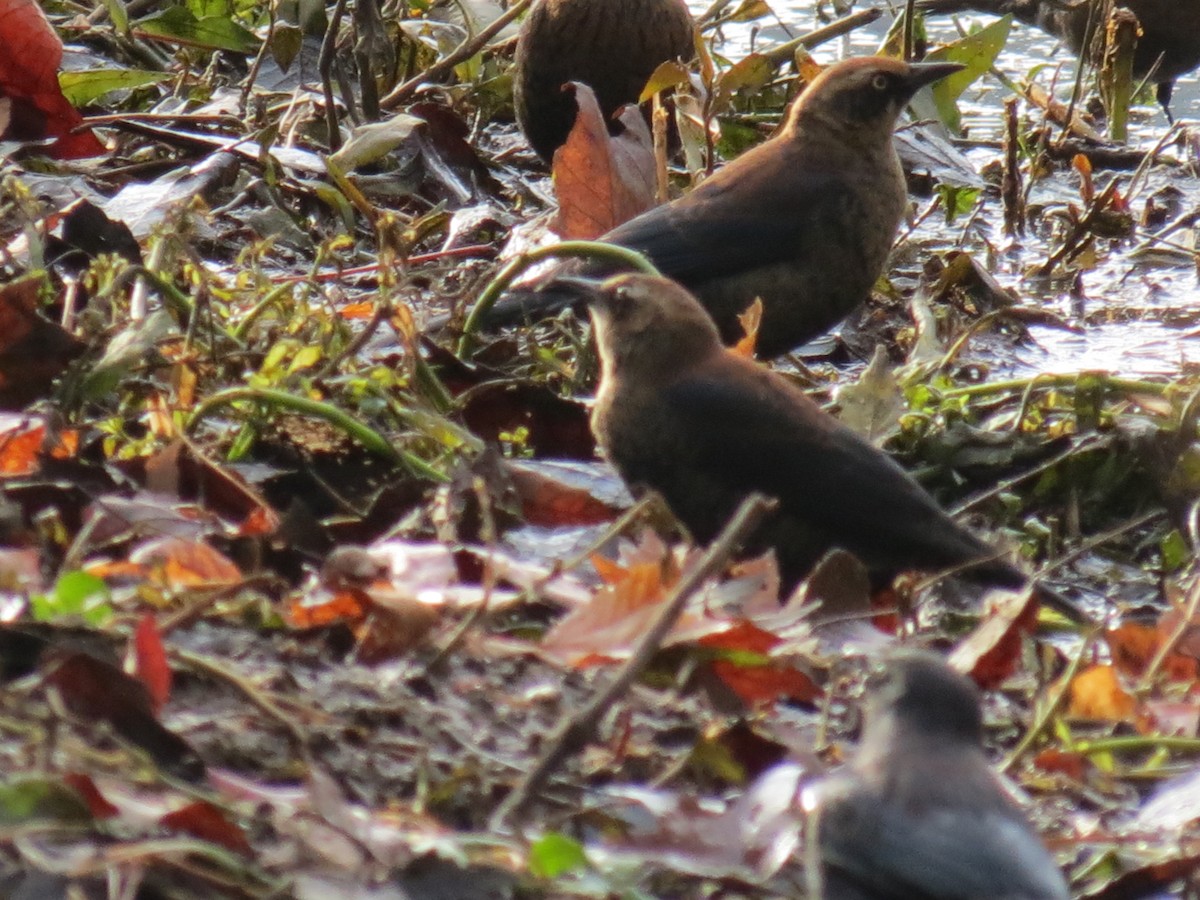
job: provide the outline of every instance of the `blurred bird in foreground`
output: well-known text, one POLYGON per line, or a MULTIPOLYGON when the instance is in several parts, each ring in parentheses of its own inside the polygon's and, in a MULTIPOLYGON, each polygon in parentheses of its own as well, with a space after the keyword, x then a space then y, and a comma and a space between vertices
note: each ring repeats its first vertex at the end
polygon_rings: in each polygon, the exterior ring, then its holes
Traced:
POLYGON ((908 650, 892 653, 869 696, 861 746, 845 770, 816 786, 812 794, 825 900, 1068 900, 1069 891, 1061 872, 1021 811, 1009 799, 989 766, 983 750, 983 725, 978 694, 972 682, 931 654, 908 650))
MULTIPOLYGON (((749 550, 775 550, 785 590, 795 585, 830 548, 849 550, 862 561, 876 582, 888 581, 900 571, 962 568, 961 578, 1015 589, 1027 583, 1026 575, 949 517, 917 483, 887 455, 838 422, 782 376, 724 347, 709 315, 685 289, 665 279, 624 274, 591 289, 590 307, 603 370, 591 422, 597 441, 632 490, 657 490, 698 542, 711 542, 747 494, 756 491, 777 499, 780 507, 752 538, 749 550)), ((1066 600, 1048 591, 1039 598, 1078 619, 1080 613, 1066 600)))
POLYGON ((565 142, 576 117, 575 99, 563 88, 569 81, 583 82, 592 88, 607 120, 624 105, 637 102, 651 75, 661 63, 676 59, 687 61, 694 55, 692 18, 684 0, 537 0, 526 16, 518 38, 513 87, 517 121, 530 144, 543 159, 550 163, 556 149, 565 142))
MULTIPOLYGON (((729 163, 684 197, 644 213, 604 235, 601 240, 643 252, 664 275, 689 287, 714 319, 725 341, 733 342, 743 334, 737 318, 758 297, 765 306, 756 344, 760 355, 770 357, 792 350, 825 332, 863 302, 882 273, 907 204, 905 178, 891 139, 897 117, 918 89, 962 68, 957 64, 908 64, 892 59, 869 57, 847 60, 829 67, 794 101, 778 134, 729 163)), ((580 294, 551 277, 542 289, 509 292, 481 322, 486 329, 538 320, 580 302, 580 294)), ((610 263, 563 266, 559 272, 594 277, 614 273, 610 263)))
POLYGON ((1139 79, 1151 75, 1157 87, 1157 98, 1168 115, 1173 86, 1176 79, 1200 66, 1200 0, 1027 0, 921 0, 917 7, 929 12, 945 13, 972 11, 1002 15, 1011 14, 1018 20, 1039 28, 1062 39, 1076 55, 1082 56, 1094 65, 1099 65, 1103 51, 1105 30, 1109 12, 1116 6, 1128 8, 1137 18, 1142 29, 1134 55, 1134 73, 1139 79))

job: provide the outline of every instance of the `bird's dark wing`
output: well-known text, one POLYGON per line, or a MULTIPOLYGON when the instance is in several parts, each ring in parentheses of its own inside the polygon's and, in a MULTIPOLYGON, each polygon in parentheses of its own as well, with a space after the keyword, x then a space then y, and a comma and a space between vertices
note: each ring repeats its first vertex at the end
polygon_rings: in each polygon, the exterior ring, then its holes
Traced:
POLYGON ((694 285, 709 278, 734 276, 740 272, 791 259, 800 260, 811 252, 816 265, 816 250, 809 251, 806 245, 838 240, 837 232, 866 216, 844 178, 824 172, 787 173, 787 177, 763 181, 766 176, 750 166, 702 185, 682 201, 659 206, 606 233, 601 239, 643 252, 663 274, 686 285, 694 285))
MULTIPOLYGON (((780 499, 783 513, 808 522, 830 537, 831 542, 861 556, 873 569, 943 568, 989 554, 987 546, 951 521, 931 497, 890 458, 828 416, 798 391, 791 391, 763 370, 755 370, 752 378, 732 378, 722 371, 711 377, 687 377, 665 389, 665 408, 671 421, 663 424, 689 436, 688 463, 702 473, 746 491, 757 490, 780 499)), ((744 375, 751 370, 746 366, 737 373, 744 375)))
POLYGON ((1068 890, 1051 856, 1026 824, 1009 811, 980 809, 968 806, 915 810, 835 779, 822 800, 821 848, 825 859, 867 890, 868 895, 880 898, 947 900, 1068 900, 1068 890), (839 795, 841 785, 849 788, 839 795))

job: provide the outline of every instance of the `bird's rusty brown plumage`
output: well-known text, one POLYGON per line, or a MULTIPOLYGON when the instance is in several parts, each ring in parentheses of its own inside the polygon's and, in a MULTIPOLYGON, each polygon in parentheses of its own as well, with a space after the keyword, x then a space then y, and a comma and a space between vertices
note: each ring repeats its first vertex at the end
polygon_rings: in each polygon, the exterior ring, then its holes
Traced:
POLYGON ((537 0, 527 14, 518 39, 514 76, 514 104, 519 125, 536 152, 548 162, 570 132, 576 113, 575 99, 562 89, 567 82, 583 82, 592 88, 605 116, 610 120, 618 108, 637 101, 650 76, 661 63, 675 59, 688 60, 694 55, 692 19, 684 0, 537 0))
POLYGON ((829 548, 839 547, 857 555, 878 580, 907 569, 932 571, 969 565, 963 576, 1015 588, 1026 579, 1012 564, 996 559, 994 550, 951 519, 909 475, 885 454, 828 415, 783 376, 724 347, 710 318, 687 290, 665 279, 627 274, 607 281, 590 302, 603 371, 591 422, 599 444, 631 488, 657 490, 698 541, 711 541, 747 494, 756 491, 779 500, 779 509, 752 539, 751 550, 775 549, 785 586, 795 584, 829 548))
MULTIPOLYGON (((961 68, 955 64, 910 65, 896 60, 868 57, 847 60, 827 68, 793 103, 778 134, 729 163, 684 197, 649 211, 604 235, 603 240, 643 252, 663 274, 693 290, 729 342, 742 335, 737 316, 759 297, 765 310, 758 336, 758 353, 768 357, 791 350, 828 330, 865 299, 884 268, 907 203, 905 179, 891 139, 897 117, 918 88, 961 68)), ((508 295, 484 319, 484 326, 493 327, 543 317, 578 301, 577 295, 557 287, 552 278, 543 290, 508 295)), ((593 264, 583 270, 587 275, 612 274, 602 265, 593 264)))

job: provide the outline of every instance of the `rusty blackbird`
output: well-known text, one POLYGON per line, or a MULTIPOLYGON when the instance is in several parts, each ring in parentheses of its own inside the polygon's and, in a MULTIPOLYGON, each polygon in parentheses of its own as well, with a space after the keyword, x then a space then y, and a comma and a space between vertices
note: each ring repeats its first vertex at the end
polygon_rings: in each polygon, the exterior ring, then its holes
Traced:
MULTIPOLYGON (((800 580, 827 551, 836 546, 857 555, 878 584, 907 569, 932 571, 962 567, 961 578, 1013 588, 1026 584, 1027 576, 947 515, 926 491, 887 455, 830 416, 783 376, 724 347, 712 319, 685 289, 668 280, 642 275, 621 275, 591 289, 590 307, 602 369, 591 425, 602 449, 634 492, 648 488, 657 491, 699 542, 711 541, 748 493, 756 491, 777 499, 780 506, 749 541, 749 550, 775 549, 785 590, 800 580)), ((1080 615, 1063 597, 1038 596, 1074 618, 1080 615)))
MULTIPOLYGON (((846 60, 828 68, 794 101, 778 134, 720 169, 686 196, 642 214, 604 235, 602 240, 644 252, 661 273, 693 290, 728 342, 742 336, 737 316, 758 297, 765 307, 756 345, 761 356, 773 356, 792 350, 828 330, 865 299, 882 272, 907 203, 905 178, 892 143, 892 131, 898 116, 917 89, 962 68, 957 64, 908 64, 892 59, 869 57, 846 60)), ((540 290, 511 293, 493 308, 482 324, 490 328, 545 317, 580 301, 579 295, 552 279, 540 290)), ((593 277, 613 273, 601 264, 593 263, 575 273, 593 277)))
POLYGON ((1092 63, 1098 63, 1108 11, 1114 6, 1121 6, 1133 11, 1143 29, 1134 54, 1134 72, 1141 79, 1153 70, 1158 100, 1168 113, 1173 84, 1178 77, 1200 67, 1200 0, 1094 0, 921 0, 920 7, 931 12, 958 12, 970 10, 998 15, 1011 14, 1018 20, 1039 28, 1062 39, 1078 55, 1084 54, 1092 63))
POLYGON ((513 87, 517 121, 533 149, 549 163, 575 123, 576 107, 573 97, 562 89, 568 81, 584 82, 592 88, 604 114, 609 120, 620 107, 637 101, 650 76, 661 63, 675 59, 690 60, 694 54, 692 18, 684 0, 536 0, 523 22, 517 45, 513 87))
POLYGON ((990 769, 982 747, 983 729, 978 695, 973 683, 930 653, 906 650, 893 652, 870 690, 861 746, 849 766, 816 787, 805 800, 814 807, 825 900, 870 900, 926 898, 940 900, 1068 900, 1068 889, 1061 872, 1021 811, 1010 801, 990 769))

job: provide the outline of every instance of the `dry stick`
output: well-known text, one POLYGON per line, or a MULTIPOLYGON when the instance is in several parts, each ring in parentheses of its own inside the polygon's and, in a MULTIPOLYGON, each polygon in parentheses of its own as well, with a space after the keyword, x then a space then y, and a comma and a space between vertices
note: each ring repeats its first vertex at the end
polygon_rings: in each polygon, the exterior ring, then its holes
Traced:
POLYGON ((338 0, 330 16, 327 28, 318 57, 318 71, 321 79, 326 107, 325 112, 327 131, 327 145, 331 151, 339 150, 341 143, 336 106, 332 85, 332 73, 337 37, 347 4, 347 0, 338 0))
POLYGON ((1033 745, 1050 724, 1061 705, 1066 701, 1073 681, 1089 651, 1091 646, 1101 629, 1097 626, 1088 633, 1084 635, 1077 652, 1060 678, 1059 686, 1044 707, 1041 713, 1012 751, 998 767, 1000 772, 1007 772, 1033 745))
POLYGON ((903 58, 905 62, 912 62, 914 50, 914 35, 915 25, 914 21, 916 5, 915 0, 907 0, 905 11, 905 25, 903 37, 903 58))
POLYGON ((776 505, 775 501, 755 492, 747 497, 692 570, 681 579, 664 605, 659 615, 631 656, 607 687, 597 694, 587 706, 563 722, 551 738, 547 750, 524 779, 495 811, 490 821, 490 827, 498 832, 509 819, 518 816, 564 760, 584 747, 594 733, 599 722, 615 702, 629 687, 647 665, 680 616, 687 602, 704 581, 725 564, 748 535, 776 505))
POLYGON ((466 40, 448 55, 424 71, 398 86, 379 102, 381 109, 391 110, 400 105, 419 89, 422 84, 440 79, 460 63, 466 61, 482 50, 499 32, 528 8, 533 0, 519 0, 502 15, 473 37, 466 40))
POLYGON ((802 36, 795 38, 762 54, 776 67, 792 60, 797 49, 802 48, 810 50, 820 45, 879 19, 882 14, 882 10, 873 8, 863 10, 844 17, 802 36))

